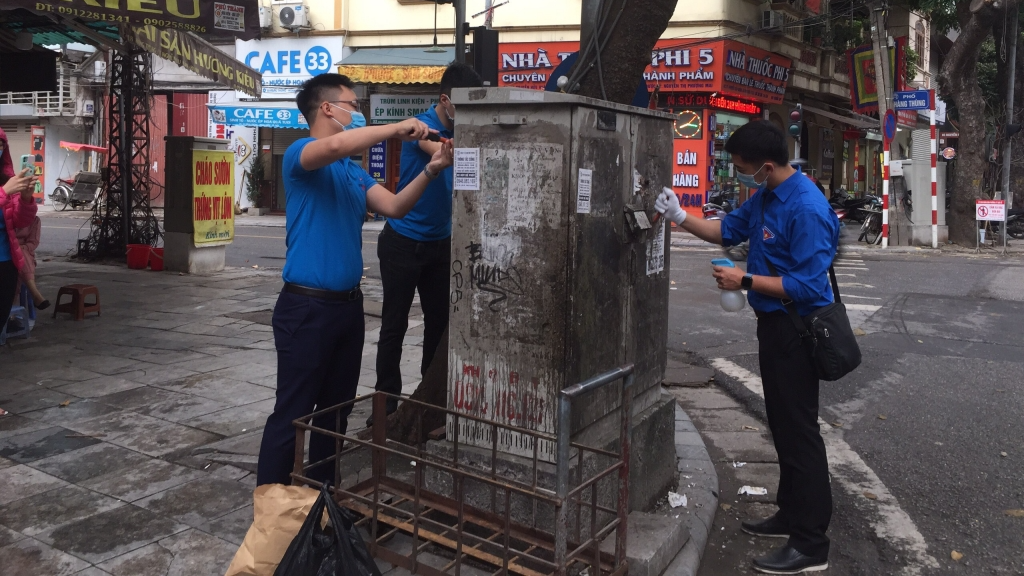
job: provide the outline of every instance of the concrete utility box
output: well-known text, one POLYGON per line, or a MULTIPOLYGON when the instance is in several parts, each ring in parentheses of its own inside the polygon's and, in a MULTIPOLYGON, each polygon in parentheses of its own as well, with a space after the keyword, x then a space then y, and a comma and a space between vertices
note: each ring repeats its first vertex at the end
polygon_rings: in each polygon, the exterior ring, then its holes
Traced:
POLYGON ((232 243, 234 230, 234 153, 230 148, 230 140, 190 137, 166 137, 165 216, 165 269, 193 274, 224 270, 226 245, 232 243))
MULTIPOLYGON (((672 182, 673 119, 670 114, 557 93, 504 88, 455 89, 452 101, 457 105, 455 185, 453 211, 448 406, 455 411, 532 430, 555 433, 557 396, 561 389, 627 363, 636 365, 633 408, 635 426, 658 408, 666 358, 669 244, 664 218, 652 225, 654 198, 672 182)), ((618 438, 618 384, 574 403, 572 428, 574 440, 598 447, 618 438)), ((458 442, 491 448, 490 427, 460 418, 458 442)), ((533 445, 511 434, 497 439, 498 450, 532 458, 533 445)), ((667 453, 654 452, 674 470, 671 415, 668 419, 667 453)), ((541 460, 555 461, 554 444, 538 446, 541 460)), ((448 439, 455 438, 449 419, 448 439)))

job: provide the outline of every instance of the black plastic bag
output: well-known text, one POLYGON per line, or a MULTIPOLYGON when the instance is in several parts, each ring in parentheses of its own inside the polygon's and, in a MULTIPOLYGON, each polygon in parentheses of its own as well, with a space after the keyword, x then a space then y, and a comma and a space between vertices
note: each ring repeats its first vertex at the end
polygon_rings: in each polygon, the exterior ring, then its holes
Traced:
POLYGON ((319 497, 312 507, 300 530, 289 546, 273 576, 382 576, 350 515, 336 504, 324 485, 319 497), (328 513, 329 524, 325 527, 320 526, 325 506, 328 513))

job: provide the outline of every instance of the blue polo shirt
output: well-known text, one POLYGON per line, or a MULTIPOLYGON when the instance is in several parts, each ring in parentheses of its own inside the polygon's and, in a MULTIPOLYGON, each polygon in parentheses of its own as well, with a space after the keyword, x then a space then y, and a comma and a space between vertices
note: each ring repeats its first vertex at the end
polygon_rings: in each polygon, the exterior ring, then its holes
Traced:
POLYGON ((284 156, 282 168, 286 200, 286 261, 283 273, 283 281, 307 287, 336 291, 347 291, 358 286, 362 277, 362 227, 366 214, 366 193, 377 182, 359 166, 348 158, 341 159, 319 169, 307 171, 300 164, 301 151, 315 138, 303 138, 290 145, 284 156))
MULTIPOLYGON (((443 170, 440 175, 427 186, 421 197, 408 214, 403 219, 388 219, 389 225, 399 234, 421 242, 443 240, 451 236, 452 211, 453 171, 451 167, 443 170)), ((432 157, 421 149, 418 142, 403 142, 400 164, 400 177, 397 192, 401 191, 421 173, 432 157)), ((445 128, 433 107, 416 117, 429 127, 438 131, 442 137, 451 138, 453 133, 445 128)))
MULTIPOLYGON (((809 178, 797 172, 773 190, 761 189, 739 208, 726 216, 721 227, 724 246, 731 246, 750 239, 750 248, 747 260, 747 272, 757 275, 772 276, 765 259, 769 259, 782 277, 785 292, 794 302, 800 315, 806 315, 833 302, 833 295, 828 273, 828 269, 836 255, 840 229, 837 217, 825 198, 809 178)), ((748 301, 753 309, 763 312, 785 310, 781 300, 748 289, 748 301)))

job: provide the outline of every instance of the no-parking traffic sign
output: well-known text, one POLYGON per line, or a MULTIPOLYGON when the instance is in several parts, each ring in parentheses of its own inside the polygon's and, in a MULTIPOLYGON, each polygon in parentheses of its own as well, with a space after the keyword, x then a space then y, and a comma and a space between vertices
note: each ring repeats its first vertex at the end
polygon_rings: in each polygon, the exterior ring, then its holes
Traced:
POLYGON ((1006 212, 1005 209, 1005 201, 1001 200, 976 200, 976 221, 1005 221, 1006 212))

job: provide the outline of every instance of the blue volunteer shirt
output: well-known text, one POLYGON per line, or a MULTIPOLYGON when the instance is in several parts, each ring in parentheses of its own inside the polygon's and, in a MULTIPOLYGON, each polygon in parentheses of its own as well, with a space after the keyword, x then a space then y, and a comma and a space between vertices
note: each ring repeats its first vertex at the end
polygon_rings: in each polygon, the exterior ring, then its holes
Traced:
MULTIPOLYGON (((806 315, 834 301, 828 270, 836 254, 839 236, 839 221, 824 196, 806 176, 797 172, 773 190, 762 189, 722 221, 723 244, 729 247, 750 239, 750 248, 747 260, 747 272, 757 275, 772 276, 765 259, 769 259, 782 277, 785 292, 794 302, 800 315, 806 315)), ((785 310, 781 300, 748 289, 748 301, 753 309, 763 312, 785 310)))
MULTIPOLYGON (((451 236, 453 171, 451 167, 443 170, 440 175, 427 186, 421 197, 408 214, 403 219, 388 219, 389 225, 401 235, 421 242, 443 240, 451 236)), ((402 143, 400 178, 397 192, 401 191, 421 173, 432 157, 421 149, 417 141, 402 143)), ((452 138, 452 132, 446 129, 432 106, 430 109, 415 117, 431 128, 437 130, 442 137, 452 138)))
POLYGON ((304 138, 294 142, 285 152, 282 168, 286 197, 286 261, 283 273, 283 281, 307 287, 335 291, 349 291, 359 285, 362 275, 361 234, 366 212, 366 193, 377 182, 359 166, 346 157, 327 166, 310 171, 301 168, 300 160, 302 149, 315 138, 304 138))

